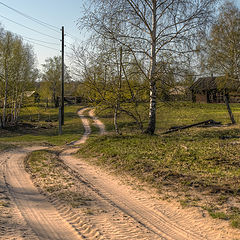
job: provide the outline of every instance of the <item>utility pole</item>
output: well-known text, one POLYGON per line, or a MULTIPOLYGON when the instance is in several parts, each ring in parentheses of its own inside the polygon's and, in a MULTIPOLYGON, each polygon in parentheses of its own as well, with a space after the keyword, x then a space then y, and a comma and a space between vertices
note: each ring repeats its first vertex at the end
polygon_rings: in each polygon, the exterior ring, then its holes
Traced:
POLYGON ((64 72, 65 74, 64 67, 64 26, 62 26, 62 74, 61 81, 62 79, 61 84, 61 125, 64 125, 64 74, 65 76, 64 72))
POLYGON ((60 136, 62 133, 62 125, 64 125, 64 27, 63 25, 61 30, 62 32, 62 52, 61 50, 62 54, 62 63, 61 80, 61 102, 60 104, 58 117, 59 119, 59 130, 58 132, 60 136))

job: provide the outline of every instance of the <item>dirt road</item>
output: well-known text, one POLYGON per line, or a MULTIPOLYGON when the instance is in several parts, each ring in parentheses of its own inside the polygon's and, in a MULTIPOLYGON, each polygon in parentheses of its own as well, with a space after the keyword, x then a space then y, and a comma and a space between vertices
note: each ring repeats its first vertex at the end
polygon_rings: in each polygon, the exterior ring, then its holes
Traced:
POLYGON ((240 235, 238 230, 234 230, 229 227, 227 222, 217 220, 213 220, 209 217, 204 215, 202 211, 198 209, 182 209, 178 203, 173 201, 171 202, 160 200, 157 195, 151 189, 143 191, 137 188, 135 184, 131 186, 126 183, 126 179, 115 176, 102 169, 77 158, 73 155, 78 149, 77 145, 84 144, 91 132, 91 123, 99 127, 100 134, 105 134, 105 128, 101 121, 95 117, 93 109, 81 109, 78 114, 84 124, 85 132, 80 140, 73 142, 64 150, 60 156, 69 172, 74 175, 79 183, 86 191, 91 200, 91 204, 85 208, 73 209, 65 205, 56 199, 52 199, 41 194, 33 184, 29 175, 24 168, 24 159, 28 153, 38 148, 17 148, 1 154, 0 163, 0 239, 27 239, 31 240, 40 239, 52 239, 73 240, 77 239, 122 240, 153 240, 157 239, 178 240, 221 240, 219 239, 230 240, 237 239, 240 235))
MULTIPOLYGON (((220 239, 232 239, 237 236, 237 232, 231 230, 225 223, 218 221, 214 221, 208 217, 203 217, 203 212, 195 209, 182 209, 178 203, 170 203, 166 201, 158 200, 156 195, 152 195, 146 192, 135 190, 131 187, 126 185, 116 177, 107 173, 101 169, 71 155, 76 149, 68 150, 62 153, 61 157, 66 164, 75 172, 82 184, 86 185, 91 193, 91 197, 95 200, 95 205, 92 209, 92 217, 89 217, 91 223, 104 233, 105 239, 175 239, 183 240, 190 239, 201 240, 211 239, 215 240, 220 239)), ((85 129, 85 133, 81 140, 73 144, 75 145, 84 143, 90 133, 90 123, 84 112, 89 109, 82 109, 78 113, 82 120, 85 129)), ((104 125, 94 116, 92 109, 88 114, 93 118, 95 125, 99 126, 101 135, 105 133, 104 125)))
MULTIPOLYGON (((4 182, 8 192, 13 201, 12 205, 16 205, 23 218, 22 221, 27 223, 29 233, 26 239, 50 239, 54 240, 57 239, 61 240, 72 239, 82 239, 69 223, 68 223, 60 216, 58 212, 48 200, 42 195, 38 191, 31 181, 29 174, 26 173, 24 166, 24 159, 29 152, 38 149, 36 148, 26 148, 22 149, 16 149, 8 152, 1 155, 2 166, 4 163, 3 170, 4 182)), ((9 237, 9 239, 18 239, 25 238, 25 234, 20 231, 18 235, 13 237, 9 237)), ((0 239, 8 239, 7 232, 0 239)))

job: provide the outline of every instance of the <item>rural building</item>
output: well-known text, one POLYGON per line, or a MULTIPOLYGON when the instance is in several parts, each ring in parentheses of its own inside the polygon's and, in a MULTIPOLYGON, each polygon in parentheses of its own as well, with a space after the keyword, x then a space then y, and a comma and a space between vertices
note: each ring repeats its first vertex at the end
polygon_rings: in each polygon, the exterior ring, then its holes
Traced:
POLYGON ((176 86, 175 87, 170 89, 169 92, 169 100, 175 101, 179 101, 190 100, 189 93, 189 89, 187 87, 178 85, 176 86))
POLYGON ((40 102, 40 95, 35 91, 27 91, 23 92, 23 97, 29 101, 27 102, 36 103, 40 102))
POLYGON ((82 102, 82 98, 78 96, 64 96, 64 102, 66 102, 71 105, 74 104, 78 104, 82 102))
POLYGON ((230 103, 240 103, 240 81, 235 79, 223 77, 224 76, 219 76, 221 77, 207 77, 199 78, 190 88, 190 90, 192 94, 192 100, 193 102, 214 103, 223 103, 225 102, 224 98, 227 97, 230 103))

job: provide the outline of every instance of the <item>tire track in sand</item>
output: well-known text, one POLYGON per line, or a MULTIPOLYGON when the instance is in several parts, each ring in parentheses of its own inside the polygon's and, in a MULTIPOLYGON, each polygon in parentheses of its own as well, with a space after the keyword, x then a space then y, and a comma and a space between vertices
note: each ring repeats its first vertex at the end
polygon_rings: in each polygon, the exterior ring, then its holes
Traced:
POLYGON ((6 150, 0 153, 1 156, 0 159, 0 239, 5 240, 21 239, 25 238, 27 239, 36 240, 38 239, 34 232, 32 230, 27 224, 22 216, 8 191, 8 189, 6 185, 5 176, 4 174, 6 166, 5 165, 7 159, 9 158, 6 150))
MULTIPOLYGON (((78 174, 70 167, 67 164, 68 171, 71 171, 79 180, 83 185, 88 188, 88 192, 92 196, 90 197, 95 199, 96 209, 92 209, 94 211, 101 212, 88 217, 84 219, 86 224, 88 221, 88 226, 97 229, 101 232, 101 238, 103 235, 103 239, 116 240, 122 239, 120 240, 148 239, 155 240, 160 238, 156 236, 147 229, 143 227, 136 221, 131 217, 127 215, 121 210, 114 205, 116 204, 104 196, 96 189, 92 187, 90 183, 86 181, 78 174)), ((105 134, 105 126, 94 114, 94 109, 85 108, 78 111, 78 115, 82 120, 85 132, 80 140, 71 143, 71 145, 76 145, 85 143, 91 131, 89 120, 88 120, 90 116, 93 121, 93 124, 97 126, 100 130, 100 135, 105 134), (88 112, 89 117, 84 114, 85 111, 89 111, 88 112)), ((71 154, 77 152, 79 148, 72 148, 64 151, 60 156, 63 160, 69 157, 71 158, 71 154)), ((75 218, 83 215, 79 212, 75 218)), ((94 239, 90 237, 89 239, 94 239)))
POLYGON ((35 233, 39 239, 43 240, 65 240, 69 239, 73 240, 82 239, 72 226, 63 219, 58 212, 47 200, 43 195, 41 195, 33 184, 28 173, 25 170, 24 163, 24 159, 30 151, 38 150, 36 148, 32 148, 28 149, 26 148, 24 149, 17 149, 9 151, 8 154, 5 154, 6 162, 5 172, 4 172, 6 184, 7 187, 18 208, 25 220, 35 233))
POLYGON ((88 108, 84 108, 80 110, 77 113, 79 117, 80 117, 84 127, 84 133, 80 140, 74 141, 69 144, 70 145, 79 145, 85 143, 87 139, 91 132, 91 130, 89 122, 87 118, 84 114, 85 111, 90 109, 88 108))
MULTIPOLYGON (((79 179, 85 185, 98 196, 99 200, 105 203, 101 207, 106 207, 111 212, 109 205, 115 209, 115 213, 120 216, 122 212, 126 219, 118 219, 115 225, 118 228, 114 230, 113 222, 109 219, 98 216, 93 216, 92 220, 96 226, 101 226, 101 229, 106 229, 106 236, 109 231, 113 231, 114 235, 107 239, 156 239, 179 240, 206 240, 231 239, 227 234, 225 235, 221 225, 217 222, 207 220, 198 216, 196 217, 196 212, 192 213, 164 201, 153 199, 145 193, 134 190, 132 188, 122 184, 117 178, 107 174, 98 168, 90 165, 85 162, 70 155, 78 150, 76 148, 64 151, 61 156, 63 160, 79 179), (139 228, 139 224, 144 229, 148 231, 146 232, 139 228), (140 231, 136 234, 136 228, 140 231)), ((81 144, 85 142, 91 132, 89 121, 83 114, 87 109, 81 109, 78 113, 83 123, 85 129, 85 133, 81 139, 72 145, 81 144)), ((94 115, 94 111, 90 110, 89 115, 93 120, 95 124, 99 127, 101 135, 105 132, 103 125, 94 115)))

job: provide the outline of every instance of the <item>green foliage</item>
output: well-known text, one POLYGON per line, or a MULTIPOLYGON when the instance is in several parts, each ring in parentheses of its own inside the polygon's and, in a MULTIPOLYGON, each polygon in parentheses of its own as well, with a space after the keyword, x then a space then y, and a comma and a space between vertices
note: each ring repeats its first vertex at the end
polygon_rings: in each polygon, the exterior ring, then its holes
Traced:
POLYGON ((9 144, 7 144, 3 142, 0 141, 0 152, 6 150, 10 148, 13 148, 13 145, 9 144))
POLYGON ((27 107, 23 108, 21 113, 20 118, 23 122, 23 127, 21 124, 16 128, 11 129, 7 130, 0 130, 0 142, 9 142, 28 143, 32 144, 41 143, 46 143, 56 145, 62 145, 70 142, 74 140, 78 140, 80 138, 84 131, 83 127, 79 118, 76 113, 80 106, 73 106, 65 107, 65 123, 63 127, 63 132, 62 136, 58 135, 58 109, 52 108, 46 109, 39 107, 27 107), (38 123, 38 119, 40 120, 38 123))
MULTIPOLYGON (((189 124, 211 119, 225 123, 229 122, 224 104, 197 104, 182 102, 173 104, 162 104, 158 110, 158 114, 164 116, 162 121, 157 122, 157 126, 159 135, 150 136, 138 133, 134 122, 126 116, 121 116, 118 122, 122 124, 123 136, 118 136, 111 134, 106 136, 90 138, 85 145, 80 148, 78 154, 98 164, 110 167, 120 173, 125 172, 143 181, 151 184, 160 191, 167 188, 178 194, 187 193, 191 196, 186 199, 181 199, 182 206, 201 206, 201 200, 196 200, 195 191, 197 191, 201 197, 214 197, 213 204, 225 205, 229 198, 239 197, 240 189, 240 172, 239 149, 240 143, 239 139, 240 135, 239 125, 208 128, 192 128, 166 135, 159 134, 172 126, 189 124)), ((239 211, 231 209, 227 212, 223 210, 213 209, 210 213, 214 218, 228 219, 233 226, 239 226, 239 211)), ((109 131, 113 128, 107 112, 101 112, 102 119, 106 124, 109 131)), ((237 119, 240 120, 239 109, 238 104, 233 104, 233 110, 236 114, 237 119)))
POLYGON ((2 115, 0 123, 1 128, 1 122, 4 127, 10 123, 17 123, 20 110, 23 100, 25 91, 30 90, 34 88, 33 84, 36 79, 38 75, 38 72, 34 65, 34 55, 31 46, 24 44, 21 38, 14 34, 1 28, 0 31, 0 106, 2 115))
POLYGON ((240 57, 240 10, 231 2, 227 1, 220 9, 220 13, 218 19, 214 25, 212 26, 210 35, 207 41, 208 49, 208 68, 214 71, 219 74, 227 75, 233 78, 240 78, 240 65, 239 61, 240 57))
POLYGON ((119 54, 116 49, 107 46, 105 51, 93 58, 84 69, 83 74, 83 81, 80 87, 83 98, 88 100, 93 106, 97 106, 100 110, 109 109, 113 117, 116 110, 118 116, 119 115, 124 113, 137 122, 138 128, 142 129, 142 117, 139 113, 139 105, 143 102, 147 101, 148 89, 146 80, 143 75, 139 70, 138 65, 133 60, 129 60, 130 56, 126 51, 122 57, 126 61, 119 63, 119 54))
POLYGON ((223 212, 219 212, 211 210, 208 211, 211 217, 215 219, 217 218, 220 219, 225 220, 229 220, 229 216, 225 213, 223 212))
MULTIPOLYGON (((60 56, 54 56, 54 57, 46 59, 44 64, 43 65, 43 72, 42 81, 40 84, 40 95, 42 95, 43 99, 47 102, 51 99, 54 104, 55 107, 58 107, 59 101, 58 103, 58 98, 61 94, 60 95, 61 82, 62 64, 62 60, 60 56)), ((65 66, 65 79, 64 79, 66 82, 70 80, 70 75, 67 66, 65 66)))

